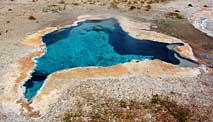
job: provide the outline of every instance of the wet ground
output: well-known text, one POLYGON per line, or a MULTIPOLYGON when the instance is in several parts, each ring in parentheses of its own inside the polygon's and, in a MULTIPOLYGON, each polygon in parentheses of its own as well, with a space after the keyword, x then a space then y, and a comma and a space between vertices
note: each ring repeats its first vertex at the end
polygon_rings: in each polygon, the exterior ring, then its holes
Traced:
POLYGON ((213 38, 210 37, 196 29, 186 20, 184 19, 161 19, 163 20, 158 20, 154 22, 158 27, 159 28, 153 28, 153 30, 173 36, 184 40, 185 42, 190 44, 196 57, 199 59, 199 63, 203 63, 208 65, 209 67, 213 67, 213 38))

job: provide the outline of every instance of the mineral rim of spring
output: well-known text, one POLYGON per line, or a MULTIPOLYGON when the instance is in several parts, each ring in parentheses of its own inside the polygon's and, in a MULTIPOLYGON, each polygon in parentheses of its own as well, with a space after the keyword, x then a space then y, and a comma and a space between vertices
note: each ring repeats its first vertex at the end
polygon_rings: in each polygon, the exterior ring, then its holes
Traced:
POLYGON ((179 60, 175 58, 174 54, 177 53, 176 52, 167 48, 168 44, 166 43, 156 42, 149 40, 139 40, 132 37, 126 32, 122 30, 117 20, 113 18, 109 19, 103 20, 88 20, 83 22, 79 22, 77 26, 70 27, 61 29, 50 33, 43 36, 42 40, 46 45, 47 51, 43 56, 36 59, 37 64, 32 74, 30 79, 25 82, 24 87, 26 88, 24 95, 26 99, 31 100, 36 94, 49 74, 60 70, 72 68, 77 67, 100 66, 106 67, 122 63, 129 62, 132 60, 146 60, 159 59, 166 62, 175 64, 179 64, 179 60))

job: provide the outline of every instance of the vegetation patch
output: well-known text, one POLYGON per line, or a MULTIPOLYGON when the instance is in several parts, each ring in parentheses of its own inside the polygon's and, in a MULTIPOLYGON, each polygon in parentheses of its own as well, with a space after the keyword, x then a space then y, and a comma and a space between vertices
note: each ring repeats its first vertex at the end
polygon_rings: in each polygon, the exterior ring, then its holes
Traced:
POLYGON ((118 3, 116 0, 112 0, 111 5, 112 8, 118 8, 119 1, 118 3))
POLYGON ((170 12, 166 14, 167 19, 168 18, 179 19, 184 19, 184 17, 183 16, 178 13, 180 12, 170 12))
POLYGON ((135 6, 131 6, 129 9, 129 10, 133 10, 137 8, 135 6))
POLYGON ((31 16, 28 17, 29 20, 36 20, 36 17, 35 17, 31 15, 31 16))
POLYGON ((148 11, 151 9, 151 5, 147 4, 149 5, 144 6, 145 9, 143 10, 148 11))
POLYGON ((168 98, 162 98, 158 95, 154 95, 151 100, 150 103, 147 103, 144 105, 145 109, 148 109, 157 114, 156 115, 157 120, 168 121, 186 122, 188 122, 190 120, 191 114, 189 108, 185 107, 186 106, 178 105, 177 103, 173 101, 169 101, 168 98))
POLYGON ((64 113, 63 120, 65 122, 86 122, 84 121, 91 122, 104 122, 108 121, 125 122, 140 121, 138 122, 151 121, 156 121, 156 120, 160 121, 169 122, 173 121, 180 122, 188 122, 190 119, 191 115, 190 110, 186 107, 179 105, 175 102, 174 101, 170 101, 166 98, 163 98, 158 95, 154 95, 150 101, 151 102, 141 102, 134 100, 119 100, 109 99, 99 100, 91 98, 88 99, 83 102, 84 101, 79 101, 75 104, 76 108, 68 111, 64 113), (150 115, 150 117, 147 121, 147 115, 150 115))
MULTIPOLYGON (((142 10, 149 11, 151 9, 151 5, 155 3, 158 3, 170 1, 171 0, 111 0, 107 1, 103 0, 80 0, 78 1, 74 0, 73 2, 72 0, 72 5, 76 5, 74 6, 86 4, 94 5, 98 5, 103 6, 109 4, 112 8, 128 10, 130 11, 135 10, 142 10)), ((60 0, 63 1, 59 3, 64 3, 64 0, 60 0)))
POLYGON ((58 13, 66 9, 66 5, 65 4, 61 4, 63 3, 63 1, 59 1, 62 2, 58 4, 49 5, 43 8, 42 10, 43 12, 47 12, 58 13), (59 4, 60 4, 60 5, 59 6, 59 4))

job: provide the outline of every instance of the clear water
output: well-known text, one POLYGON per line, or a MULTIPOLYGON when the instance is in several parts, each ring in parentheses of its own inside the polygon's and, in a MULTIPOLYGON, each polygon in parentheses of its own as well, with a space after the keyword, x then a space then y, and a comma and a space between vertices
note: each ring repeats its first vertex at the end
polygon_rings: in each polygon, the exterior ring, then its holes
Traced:
POLYGON ((179 62, 174 56, 175 52, 165 47, 170 44, 164 43, 156 42, 148 40, 139 40, 132 37, 128 35, 128 33, 124 32, 117 21, 117 20, 112 18, 112 19, 103 20, 99 21, 90 20, 78 23, 78 26, 61 29, 54 32, 48 34, 43 37, 43 41, 47 47, 47 51, 44 56, 37 59, 37 64, 32 75, 32 78, 27 81, 24 85, 26 88, 24 95, 29 100, 33 98, 41 87, 44 81, 48 75, 59 70, 77 67, 99 66, 103 66, 105 67, 127 62, 129 62, 132 60, 141 60, 148 59, 146 60, 159 59, 169 63, 178 64, 179 62))

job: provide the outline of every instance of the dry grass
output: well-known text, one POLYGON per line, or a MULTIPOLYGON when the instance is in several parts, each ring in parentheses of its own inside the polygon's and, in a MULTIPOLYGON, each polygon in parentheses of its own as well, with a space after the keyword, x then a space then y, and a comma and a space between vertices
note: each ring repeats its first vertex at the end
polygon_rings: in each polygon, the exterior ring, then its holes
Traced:
POLYGON ((79 101, 75 104, 76 108, 75 110, 71 110, 64 113, 63 120, 65 122, 101 122, 111 121, 122 122, 130 122, 135 121, 142 122, 147 121, 146 115, 148 114, 152 116, 150 117, 148 121, 150 120, 159 121, 170 122, 174 121, 179 122, 188 122, 190 119, 191 115, 190 110, 186 107, 179 105, 175 102, 174 101, 170 101, 166 98, 162 98, 158 95, 154 95, 150 102, 144 103, 146 102, 140 102, 132 100, 119 100, 121 101, 109 99, 102 101, 92 99, 86 100, 86 103, 79 101), (85 106, 86 104, 89 109, 85 110, 85 106))
MULTIPOLYGON (((43 8, 42 10, 43 12, 47 12, 58 13, 66 9, 66 7, 65 3, 63 4, 62 4, 64 2, 62 1, 61 0, 62 3, 56 4, 49 5, 43 8)), ((74 4, 73 3, 73 5, 74 5, 74 4)))
MULTIPOLYGON (((79 5, 98 5, 103 6, 108 4, 109 5, 113 8, 120 9, 124 9, 132 11, 133 10, 142 10, 149 11, 151 8, 151 4, 156 3, 158 3, 170 1, 171 0, 77 0, 79 1, 74 0, 71 4, 76 6, 79 5), (124 6, 126 7, 123 7, 124 6)), ((62 0, 58 3, 62 4, 66 4, 67 3, 63 1, 65 0, 62 0)))

